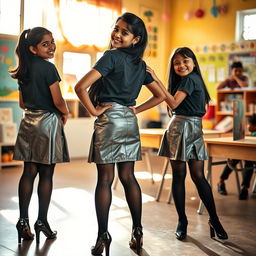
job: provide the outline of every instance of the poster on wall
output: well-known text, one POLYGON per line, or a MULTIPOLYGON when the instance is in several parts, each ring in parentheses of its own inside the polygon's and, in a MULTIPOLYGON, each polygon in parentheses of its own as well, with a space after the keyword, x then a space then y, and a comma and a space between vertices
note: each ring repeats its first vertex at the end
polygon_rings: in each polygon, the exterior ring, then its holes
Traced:
POLYGON ((227 76, 228 75, 227 70, 227 66, 228 54, 226 53, 207 53, 203 54, 197 54, 197 57, 198 61, 202 74, 205 83, 212 99, 216 99, 217 95, 216 86, 219 82, 223 81, 227 76))
POLYGON ((159 19, 160 15, 158 10, 153 8, 142 5, 140 7, 140 16, 144 22, 148 33, 148 46, 145 52, 145 56, 150 56, 148 57, 156 58, 158 57, 159 39, 159 19))
POLYGON ((9 74, 8 70, 14 68, 16 65, 16 60, 14 50, 15 52, 16 44, 17 44, 16 40, 1 40, 0 43, 0 77, 1 81, 0 86, 0 100, 3 99, 10 98, 10 99, 14 98, 18 99, 18 88, 17 81, 11 78, 10 74, 9 74))
POLYGON ((230 74, 230 66, 233 61, 239 61, 243 62, 245 74, 249 77, 249 87, 256 88, 256 43, 255 39, 250 41, 236 42, 229 43, 225 43, 209 45, 199 45, 191 47, 195 53, 201 70, 203 78, 206 84, 212 99, 216 100, 217 96, 217 92, 216 87, 218 83, 226 79, 230 74))

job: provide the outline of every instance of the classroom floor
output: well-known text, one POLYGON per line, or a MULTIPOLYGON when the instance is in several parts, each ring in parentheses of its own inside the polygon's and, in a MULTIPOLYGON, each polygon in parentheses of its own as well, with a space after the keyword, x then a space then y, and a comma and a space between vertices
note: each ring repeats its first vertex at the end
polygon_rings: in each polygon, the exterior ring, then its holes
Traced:
MULTIPOLYGON (((166 203, 170 186, 171 178, 170 171, 167 176, 162 194, 159 202, 154 201, 161 176, 161 170, 164 158, 153 156, 152 163, 155 174, 155 184, 151 183, 150 175, 147 171, 144 161, 136 162, 136 175, 141 186, 143 194, 143 210, 144 242, 141 256, 158 256, 162 255, 185 256, 201 256, 205 255, 212 256, 251 256, 256 255, 255 233, 256 225, 256 197, 250 193, 250 198, 245 201, 238 201, 235 177, 232 173, 227 183, 228 196, 222 196, 217 193, 216 188, 217 181, 223 166, 213 166, 213 189, 217 210, 222 223, 229 235, 229 239, 225 241, 211 239, 209 235, 209 228, 207 223, 208 215, 205 210, 201 216, 197 214, 199 199, 194 185, 188 175, 186 181, 187 198, 186 207, 189 224, 187 237, 184 241, 180 241, 175 238, 174 232, 176 228, 177 217, 174 205, 166 203)), ((94 204, 94 190, 96 179, 95 164, 88 164, 85 159, 81 160, 72 160, 71 163, 57 165, 54 180, 54 188, 49 213, 49 222, 53 230, 58 230, 57 240, 46 240, 44 234, 40 235, 41 241, 38 247, 35 241, 24 241, 19 247, 17 243, 17 234, 15 226, 18 218, 18 209, 17 186, 23 167, 10 167, 0 170, 0 256, 26 255, 49 256, 86 256, 91 255, 90 248, 96 242, 97 226, 94 204)), ((131 220, 121 184, 119 182, 113 193, 113 200, 110 213, 109 230, 112 236, 112 241, 110 250, 110 256, 128 256, 137 255, 128 247, 131 231, 131 220)), ((30 207, 30 221, 33 226, 37 216, 37 206, 36 183, 30 207)))

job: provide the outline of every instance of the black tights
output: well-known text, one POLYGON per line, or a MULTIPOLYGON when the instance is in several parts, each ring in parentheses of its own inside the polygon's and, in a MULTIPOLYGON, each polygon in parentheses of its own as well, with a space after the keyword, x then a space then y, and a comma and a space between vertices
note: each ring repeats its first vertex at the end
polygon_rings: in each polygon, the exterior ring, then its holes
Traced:
MULTIPOLYGON (((196 160, 189 160, 188 163, 189 168, 191 177, 197 188, 199 195, 205 206, 212 220, 217 220, 218 218, 216 211, 214 200, 211 188, 209 184, 204 175, 204 161, 196 160)), ((172 191, 175 204, 178 215, 180 221, 186 221, 185 206, 185 188, 186 166, 186 162, 180 161, 175 161, 171 160, 172 171, 173 175, 172 186, 172 191)))
POLYGON ((53 184, 52 179, 54 171, 55 164, 50 165, 28 162, 24 162, 24 168, 23 173, 20 179, 18 191, 19 196, 19 200, 20 218, 28 218, 28 210, 33 190, 33 186, 35 178, 39 172, 39 180, 37 192, 38 192, 39 208, 38 214, 38 218, 46 222, 47 224, 47 215, 50 201, 51 197, 53 184))
MULTIPOLYGON (((97 164, 98 176, 97 184, 95 192, 95 201, 96 211, 98 223, 98 234, 100 235, 108 230, 108 221, 109 211, 112 199, 112 195, 111 186, 113 182, 114 176, 114 166, 116 165, 112 164, 97 164)), ((133 227, 141 227, 141 219, 142 203, 141 190, 139 185, 134 175, 134 162, 122 162, 117 164, 118 174, 121 182, 124 188, 126 198, 132 217, 133 223, 133 227)))

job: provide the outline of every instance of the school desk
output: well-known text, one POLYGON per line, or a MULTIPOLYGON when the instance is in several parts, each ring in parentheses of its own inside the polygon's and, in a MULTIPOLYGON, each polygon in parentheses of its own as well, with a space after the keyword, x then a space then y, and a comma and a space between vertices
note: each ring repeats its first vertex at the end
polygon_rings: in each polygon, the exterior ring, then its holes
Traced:
MULTIPOLYGON (((213 162, 212 160, 213 158, 232 159, 238 159, 252 161, 256 161, 256 137, 247 136, 243 139, 234 141, 233 137, 217 138, 206 138, 205 141, 209 157, 207 171, 207 179, 212 185, 212 166, 217 164, 221 162, 213 162)), ((203 210, 204 207, 201 199, 197 213, 202 214, 203 210)))
MULTIPOLYGON (((152 183, 154 183, 153 176, 153 170, 150 161, 150 153, 151 149, 159 149, 161 142, 162 136, 163 136, 166 129, 158 128, 149 128, 147 129, 140 129, 140 135, 141 141, 142 151, 144 154, 146 163, 148 170, 151 174, 152 179, 152 183)), ((167 172, 169 164, 169 158, 165 158, 163 167, 162 172, 162 178, 160 183, 158 189, 156 197, 156 201, 159 201, 163 187, 164 183, 165 176, 167 172)), ((223 136, 227 136, 228 135, 220 131, 210 130, 203 130, 204 136, 204 138, 214 138, 223 136)), ((172 198, 171 188, 170 190, 167 203, 170 203, 172 198)))

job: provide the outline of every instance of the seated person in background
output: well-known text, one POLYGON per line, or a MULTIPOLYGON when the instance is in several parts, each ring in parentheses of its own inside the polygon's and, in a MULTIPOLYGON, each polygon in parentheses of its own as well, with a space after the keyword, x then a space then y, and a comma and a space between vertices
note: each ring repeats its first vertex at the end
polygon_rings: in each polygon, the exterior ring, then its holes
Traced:
MULTIPOLYGON (((248 199, 248 190, 250 186, 250 182, 252 177, 253 171, 253 167, 256 163, 256 162, 249 161, 245 161, 245 169, 244 169, 242 174, 243 178, 241 186, 241 190, 239 196, 239 200, 244 200, 248 199)), ((220 177, 219 183, 217 185, 218 190, 219 194, 223 195, 227 195, 227 193, 225 185, 225 180, 227 180, 232 170, 228 165, 226 165, 220 177)), ((256 136, 256 114, 254 114, 248 118, 248 129, 251 133, 251 136, 256 136)), ((234 160, 236 159, 231 160, 231 166, 236 166, 237 164, 240 160, 234 160)))
POLYGON ((244 75, 243 74, 243 66, 241 62, 234 62, 231 66, 231 75, 226 79, 219 84, 217 86, 217 90, 219 89, 226 88, 233 89, 235 88, 248 87, 248 77, 244 75))

